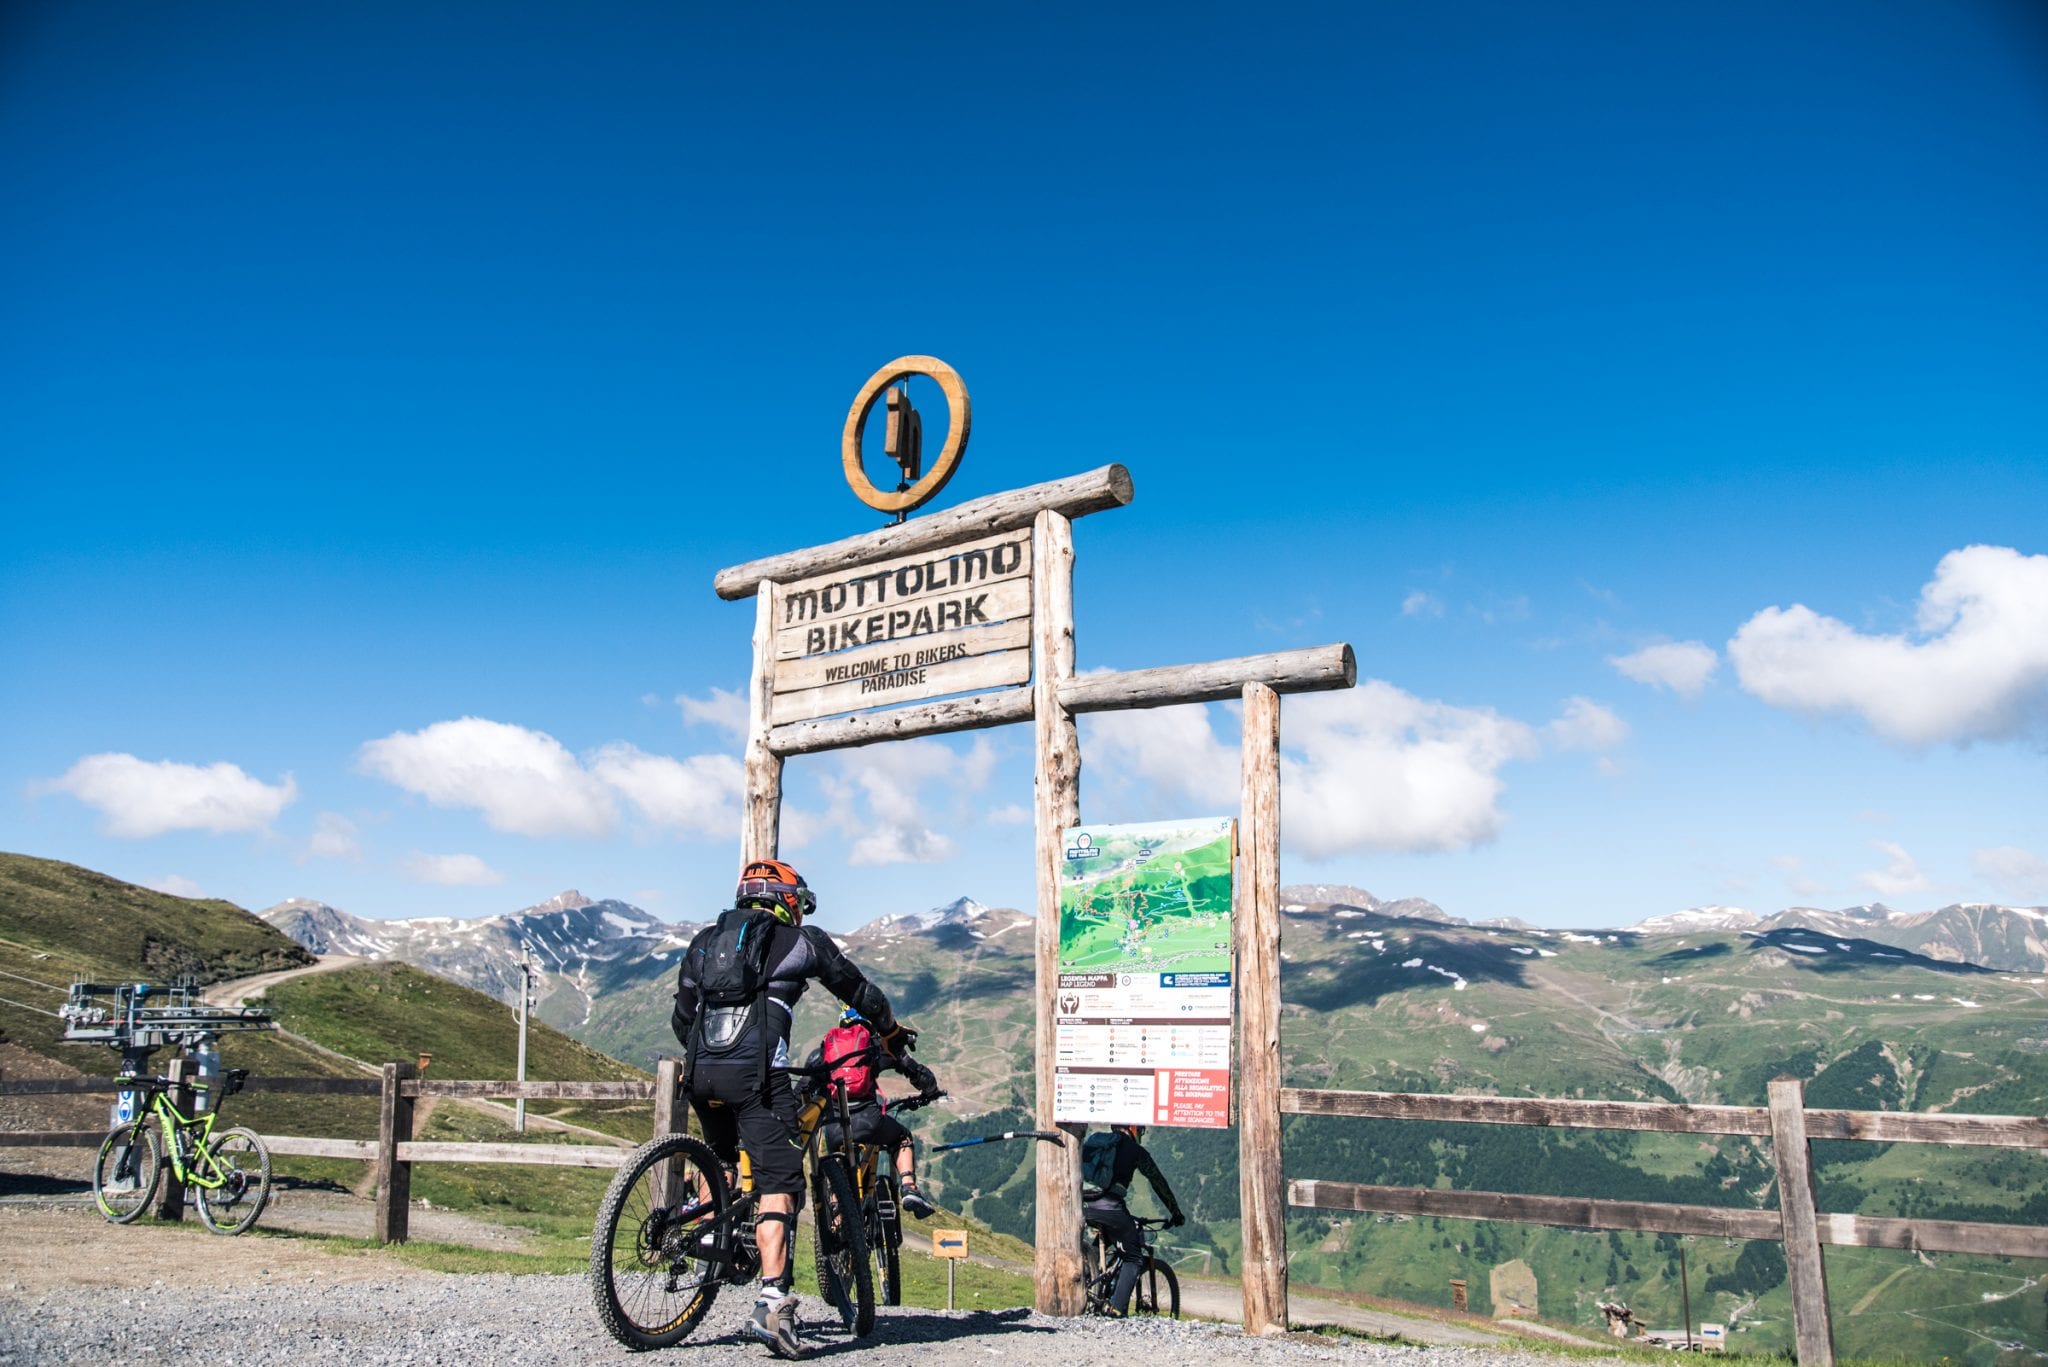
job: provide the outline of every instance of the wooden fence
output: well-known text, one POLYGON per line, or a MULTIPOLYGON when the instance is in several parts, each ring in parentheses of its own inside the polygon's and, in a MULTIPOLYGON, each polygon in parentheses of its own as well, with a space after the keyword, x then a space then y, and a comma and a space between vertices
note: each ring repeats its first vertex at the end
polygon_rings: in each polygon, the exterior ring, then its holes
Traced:
MULTIPOLYGON (((489 1163, 614 1168, 626 1163, 630 1149, 586 1144, 471 1143, 419 1141, 412 1139, 414 1109, 419 1098, 561 1100, 652 1100, 655 1134, 678 1130, 678 1060, 661 1060, 653 1082, 598 1082, 422 1080, 414 1063, 385 1063, 380 1078, 248 1077, 242 1086, 249 1091, 376 1097, 379 1101, 378 1139, 362 1140, 263 1134, 262 1139, 272 1154, 365 1161, 371 1164, 375 1190, 372 1237, 381 1242, 402 1242, 407 1238, 412 1164, 423 1162, 489 1163)), ((120 1078, 84 1077, 0 1082, 0 1096, 113 1093, 125 1088, 120 1078)), ((106 1129, 79 1131, 0 1131, 0 1147, 99 1147, 106 1129)), ((157 1213, 165 1219, 182 1219, 186 1195, 167 1167, 157 1213)), ((185 1060, 175 1060, 168 1075, 178 1082, 189 1077, 185 1060)), ((191 1097, 187 1093, 175 1099, 181 1110, 191 1112, 191 1097)))
POLYGON ((1294 1206, 1609 1230, 1783 1241, 1786 1250, 1798 1361, 1805 1367, 1829 1367, 1834 1361, 1822 1245, 2048 1258, 2048 1228, 2022 1225, 1860 1216, 1817 1211, 1809 1143, 1816 1139, 2048 1148, 2048 1118, 1806 1109, 1797 1079, 1781 1078, 1770 1083, 1766 1108, 1297 1089, 1280 1090, 1279 1110, 1288 1114, 1770 1138, 1777 1172, 1778 1210, 1363 1185, 1301 1178, 1287 1185, 1287 1201, 1294 1206))

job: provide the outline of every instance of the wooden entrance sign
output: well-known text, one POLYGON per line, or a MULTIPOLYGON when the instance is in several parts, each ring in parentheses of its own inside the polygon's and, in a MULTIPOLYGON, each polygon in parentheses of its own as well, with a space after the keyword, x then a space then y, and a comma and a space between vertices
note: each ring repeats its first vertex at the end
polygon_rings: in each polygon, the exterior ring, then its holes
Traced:
MULTIPOLYGON (((1240 1032, 1240 1174, 1245 1223, 1244 1328, 1251 1333, 1281 1332, 1287 1325, 1286 1254, 1279 1179, 1279 694, 1348 688, 1356 682, 1356 657, 1342 644, 1189 665, 1078 675, 1073 608, 1074 518, 1128 504, 1134 491, 1128 470, 1111 465, 1063 479, 991 496, 830 544, 777 554, 718 572, 713 589, 726 600, 756 598, 741 844, 744 861, 778 855, 782 763, 787 756, 1028 721, 1034 726, 1036 869, 1036 1123, 1054 1129, 1054 1035, 1062 833, 1080 824, 1078 713, 1243 699, 1245 719, 1236 950, 1240 1032)), ((1036 1304, 1045 1313, 1076 1316, 1084 1308, 1078 1126, 1064 1126, 1076 1143, 1037 1145, 1036 1304)), ((968 409, 964 383, 942 362, 913 357, 892 362, 864 387, 849 414, 844 450, 848 478, 863 501, 886 510, 918 506, 877 501, 858 466, 860 426, 882 390, 908 372, 939 378, 954 412, 947 453, 910 493, 935 494, 965 445, 968 409)))

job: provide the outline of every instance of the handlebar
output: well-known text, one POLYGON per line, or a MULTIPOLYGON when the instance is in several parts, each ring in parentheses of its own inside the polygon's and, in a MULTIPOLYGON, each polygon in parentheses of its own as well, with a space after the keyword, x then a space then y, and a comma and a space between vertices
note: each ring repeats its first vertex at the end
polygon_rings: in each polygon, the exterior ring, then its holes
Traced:
POLYGON ((947 1092, 941 1089, 928 1093, 912 1094, 900 1098, 886 1099, 884 1103, 885 1110, 891 1113, 899 1113, 917 1110, 946 1096, 947 1092))

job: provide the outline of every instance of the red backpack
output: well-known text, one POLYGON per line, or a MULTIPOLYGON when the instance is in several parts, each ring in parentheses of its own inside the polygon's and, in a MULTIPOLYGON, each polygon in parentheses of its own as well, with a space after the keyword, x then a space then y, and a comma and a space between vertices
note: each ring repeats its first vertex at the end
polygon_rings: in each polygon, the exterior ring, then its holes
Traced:
POLYGON ((833 1067, 831 1077, 845 1086, 847 1098, 852 1102, 872 1100, 876 1094, 877 1081, 873 1054, 864 1052, 874 1043, 874 1036, 865 1024, 838 1025, 824 1034, 820 1049, 824 1061, 842 1060, 833 1067))

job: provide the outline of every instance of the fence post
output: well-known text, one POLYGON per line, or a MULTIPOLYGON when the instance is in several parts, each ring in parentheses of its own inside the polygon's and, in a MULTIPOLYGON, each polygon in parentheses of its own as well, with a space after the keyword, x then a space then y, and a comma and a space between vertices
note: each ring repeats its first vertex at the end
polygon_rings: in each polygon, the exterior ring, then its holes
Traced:
POLYGON ((1778 1077, 1768 1084, 1769 1113, 1778 1182, 1781 1219, 1794 1321, 1797 1362, 1803 1367, 1833 1367, 1834 1355, 1822 1248, 1820 1244, 1810 1151, 1804 1120, 1803 1085, 1796 1077, 1778 1077))
POLYGON ((1239 1157, 1242 1242, 1243 1330, 1248 1334, 1284 1333, 1288 1326, 1288 1280, 1281 1132, 1279 837, 1279 694, 1266 684, 1248 683, 1243 688, 1240 843, 1242 855, 1235 914, 1237 993, 1239 1013, 1239 1157))
MULTIPOLYGON (((164 1130, 160 1136, 167 1149, 163 1159, 163 1182, 158 1197, 156 1216, 161 1220, 177 1222, 183 1220, 187 1197, 185 1184, 178 1176, 169 1150, 181 1142, 175 1130, 164 1130)), ((172 1083, 166 1099, 180 1114, 193 1115, 194 1093, 188 1082, 195 1065, 187 1059, 180 1057, 170 1062, 167 1071, 172 1083)))
POLYGON ((653 1100, 654 1105, 653 1134, 656 1139, 682 1130, 676 1122, 681 1111, 680 1098, 680 1060, 673 1058, 662 1058, 657 1062, 653 1100))
POLYGON ((408 1237, 411 1163, 398 1160, 397 1145, 411 1140, 415 1099, 400 1095, 400 1083, 416 1078, 416 1065, 408 1062, 388 1062, 383 1065, 379 1123, 379 1146, 373 1174, 376 1190, 373 1237, 379 1243, 405 1242, 408 1237))

